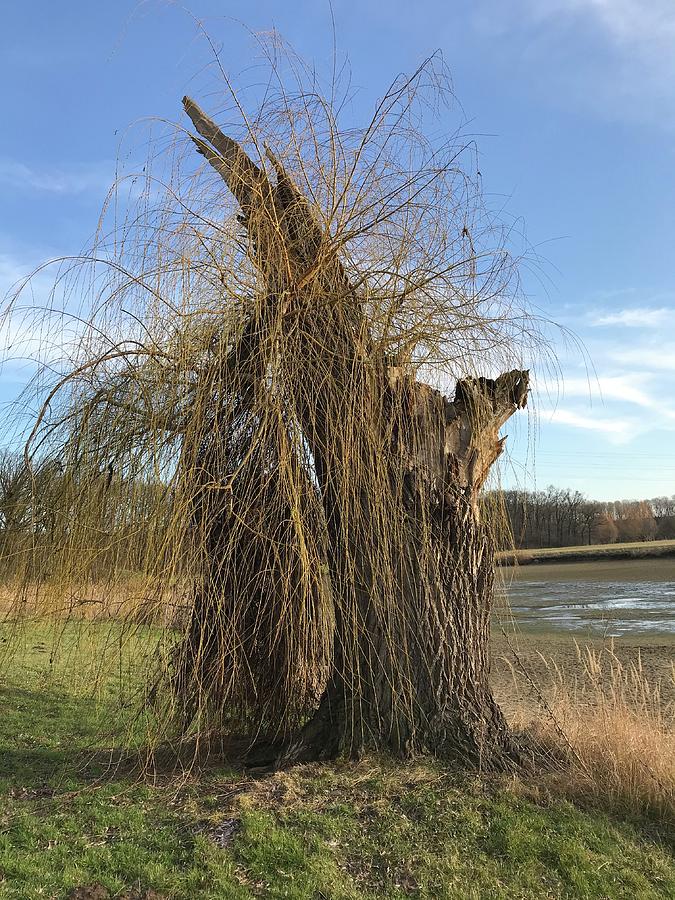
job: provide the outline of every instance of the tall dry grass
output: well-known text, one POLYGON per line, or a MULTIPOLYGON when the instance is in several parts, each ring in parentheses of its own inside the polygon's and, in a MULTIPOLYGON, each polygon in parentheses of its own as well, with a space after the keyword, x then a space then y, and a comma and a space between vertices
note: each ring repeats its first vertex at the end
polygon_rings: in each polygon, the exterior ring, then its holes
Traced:
MULTIPOLYGON (((549 678, 549 686, 541 698, 545 708, 535 720, 526 723, 524 710, 515 716, 543 745, 552 749, 555 762, 543 782, 554 791, 576 802, 593 803, 608 812, 655 820, 671 828, 675 827, 675 666, 672 662, 668 672, 657 674, 645 667, 640 652, 631 662, 621 661, 612 642, 601 649, 576 644, 576 665, 572 668, 563 666, 551 658, 542 656, 549 678)), ((513 667, 514 678, 520 677, 513 667)))

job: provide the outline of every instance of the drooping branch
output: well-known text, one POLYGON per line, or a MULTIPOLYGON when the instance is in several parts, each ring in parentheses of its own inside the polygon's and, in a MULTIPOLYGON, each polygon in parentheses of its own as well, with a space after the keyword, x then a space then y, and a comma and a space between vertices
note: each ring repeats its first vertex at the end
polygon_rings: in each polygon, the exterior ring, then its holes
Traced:
POLYGON ((527 331, 513 315, 512 263, 454 147, 420 135, 414 92, 425 85, 416 78, 390 92, 364 129, 340 133, 332 104, 310 89, 267 94, 254 118, 273 149, 250 133, 247 140, 232 140, 189 98, 183 99, 196 147, 214 176, 207 185, 174 176, 156 209, 144 198, 111 243, 110 278, 98 279, 99 254, 92 255, 93 277, 70 287, 92 310, 72 368, 36 437, 55 458, 66 462, 47 544, 59 553, 52 583, 80 585, 103 572, 116 585, 138 566, 157 598, 180 593, 180 640, 170 628, 166 721, 206 740, 226 734, 283 743, 287 759, 311 758, 375 747, 403 755, 417 752, 460 753, 478 761, 509 744, 508 730, 490 692, 488 643, 493 571, 490 526, 478 520, 478 492, 503 445, 498 429, 527 399, 527 372, 460 380, 452 400, 418 380, 420 362, 447 359, 476 363, 475 348, 486 348, 481 368, 490 372, 527 331), (149 336, 147 363, 133 352, 92 374, 91 361, 129 332, 149 336), (233 196, 223 204, 246 229, 246 238, 221 221, 224 188, 233 196), (118 553, 119 530, 131 550, 118 553), (135 536, 149 534, 138 554, 135 536), (138 290, 152 273, 153 290, 138 290))

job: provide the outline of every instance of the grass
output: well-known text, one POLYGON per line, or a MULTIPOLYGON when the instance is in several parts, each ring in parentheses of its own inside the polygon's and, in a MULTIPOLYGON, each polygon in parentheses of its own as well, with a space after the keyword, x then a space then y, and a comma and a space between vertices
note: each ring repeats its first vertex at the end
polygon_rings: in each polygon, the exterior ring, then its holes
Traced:
POLYGON ((515 560, 518 565, 525 565, 537 562, 568 561, 578 561, 615 558, 622 559, 668 556, 675 555, 675 540, 660 540, 656 541, 629 542, 606 544, 600 544, 507 551, 501 552, 498 557, 502 565, 511 565, 515 560))
MULTIPOLYGON (((611 643, 600 649, 576 645, 577 654, 576 667, 566 670, 553 659, 547 660, 552 688, 548 705, 574 751, 575 759, 571 768, 559 776, 558 792, 584 802, 593 801, 624 815, 641 815, 661 822, 670 827, 675 826, 675 703, 672 699, 675 687, 675 667, 671 661, 670 673, 658 680, 643 667, 641 655, 628 662, 620 657, 611 643)), ((549 729, 548 742, 560 742, 559 736, 545 721, 538 724, 539 731, 549 729)))
POLYGON ((136 898, 332 898, 540 898, 663 897, 675 895, 675 861, 666 848, 637 824, 619 821, 596 808, 584 810, 544 789, 536 797, 519 782, 487 781, 451 773, 430 759, 404 765, 377 758, 349 764, 307 766, 254 778, 225 765, 142 783, 122 770, 105 773, 105 751, 115 733, 133 734, 117 678, 91 678, 91 650, 110 638, 107 629, 90 624, 62 637, 60 652, 53 652, 45 629, 36 625, 26 631, 23 654, 6 666, 0 698, 0 898, 62 898, 77 886, 100 886, 100 896, 136 898))

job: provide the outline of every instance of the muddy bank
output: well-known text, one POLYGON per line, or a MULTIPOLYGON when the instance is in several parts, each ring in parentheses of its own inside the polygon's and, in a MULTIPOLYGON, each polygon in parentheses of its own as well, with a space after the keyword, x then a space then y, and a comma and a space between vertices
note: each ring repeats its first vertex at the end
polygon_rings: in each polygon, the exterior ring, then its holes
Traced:
POLYGON ((602 675, 598 680, 609 690, 611 686, 611 663, 621 665, 626 672, 632 667, 641 672, 641 680, 655 692, 658 688, 658 704, 663 711, 672 715, 675 711, 675 637, 666 634, 611 639, 580 637, 562 632, 510 631, 505 634, 495 628, 492 637, 492 657, 491 680, 498 700, 508 714, 527 711, 533 714, 542 706, 539 693, 550 703, 555 697, 563 682, 574 690, 579 690, 590 683, 585 671, 591 659, 602 653, 602 675))
POLYGON ((646 635, 668 634, 675 639, 675 558, 612 560, 573 562, 543 562, 535 566, 499 569, 495 624, 502 624, 508 629, 515 622, 521 630, 546 632, 558 630, 576 635, 578 639, 617 637, 639 637, 646 635))

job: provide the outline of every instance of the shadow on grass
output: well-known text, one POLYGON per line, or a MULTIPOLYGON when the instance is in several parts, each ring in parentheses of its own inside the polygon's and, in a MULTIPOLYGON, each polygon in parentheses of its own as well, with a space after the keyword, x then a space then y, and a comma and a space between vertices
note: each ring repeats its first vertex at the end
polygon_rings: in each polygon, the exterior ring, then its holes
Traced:
POLYGON ((98 704, 91 697, 70 695, 49 689, 43 691, 12 686, 0 688, 0 784, 7 789, 21 789, 29 793, 67 783, 72 786, 76 783, 87 784, 102 778, 122 777, 129 778, 135 769, 139 771, 139 752, 130 752, 127 747, 114 746, 126 735, 120 709, 112 704, 98 704))
MULTIPOLYGON (((174 784, 186 776, 217 775, 233 782, 250 783, 265 779, 271 770, 244 770, 235 760, 241 759, 244 743, 232 741, 229 748, 223 747, 207 756, 188 741, 172 746, 167 744, 156 746, 138 744, 131 748, 131 715, 109 699, 98 703, 90 696, 57 692, 52 688, 40 690, 8 685, 0 690, 0 795, 15 800, 50 804, 69 793, 109 784, 125 788, 143 781, 159 786, 174 784)), ((675 846, 675 828, 660 817, 622 815, 588 798, 587 804, 576 799, 576 807, 591 813, 602 812, 617 824, 628 821, 647 838, 671 849, 675 846)), ((529 773, 535 779, 534 790, 526 792, 529 800, 544 807, 552 800, 546 791, 539 801, 535 800, 537 774, 529 773)), ((539 772, 544 777, 546 766, 540 765, 539 772)))
POLYGON ((29 690, 17 687, 0 688, 0 714, 3 724, 0 740, 0 783, 4 783, 8 789, 19 788, 28 792, 44 789, 46 785, 53 787, 64 781, 89 781, 101 776, 109 763, 111 755, 108 750, 108 763, 106 767, 101 754, 99 725, 102 717, 100 711, 94 715, 95 705, 91 698, 57 694, 52 691, 29 690))
MULTIPOLYGON (((248 742, 242 739, 229 741, 227 747, 219 743, 218 749, 197 746, 193 740, 152 745, 133 735, 133 714, 108 700, 99 704, 90 696, 57 693, 52 689, 41 691, 12 686, 0 689, 0 792, 27 799, 50 796, 55 793, 111 782, 147 781, 160 785, 194 774, 214 773, 244 776, 236 760, 241 758, 248 742)), ((251 779, 257 777, 250 772, 245 776, 251 779)))

